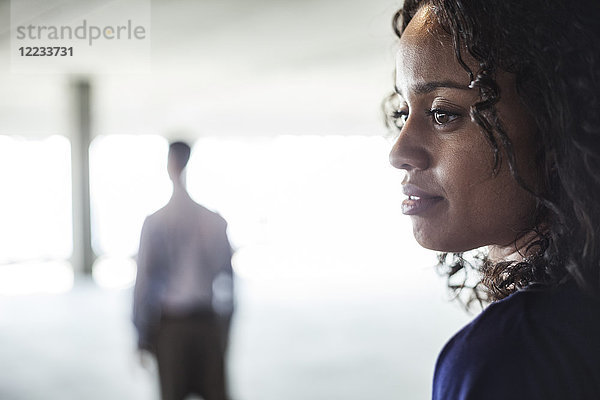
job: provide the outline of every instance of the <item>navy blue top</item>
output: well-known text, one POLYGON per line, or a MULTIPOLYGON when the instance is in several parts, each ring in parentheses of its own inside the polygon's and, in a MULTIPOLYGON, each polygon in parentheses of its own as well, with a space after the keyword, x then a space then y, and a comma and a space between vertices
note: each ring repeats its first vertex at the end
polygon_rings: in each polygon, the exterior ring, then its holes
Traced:
POLYGON ((434 376, 433 400, 467 400, 482 399, 486 400, 555 399, 600 399, 600 303, 582 294, 574 284, 568 284, 556 289, 532 289, 523 290, 492 304, 450 340, 439 355, 434 376))

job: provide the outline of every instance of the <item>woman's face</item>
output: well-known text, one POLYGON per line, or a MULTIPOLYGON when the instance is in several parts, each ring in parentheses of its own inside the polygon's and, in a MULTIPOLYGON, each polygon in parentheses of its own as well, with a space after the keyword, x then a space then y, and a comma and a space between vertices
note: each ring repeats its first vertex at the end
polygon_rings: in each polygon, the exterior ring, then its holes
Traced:
MULTIPOLYGON (((497 174, 493 173, 494 161, 492 148, 478 125, 469 118, 469 107, 478 100, 478 90, 469 88, 469 74, 458 64, 450 39, 428 18, 430 11, 426 5, 412 19, 401 38, 397 61, 396 86, 400 100, 400 113, 404 122, 390 154, 390 161, 393 166, 407 171, 402 184, 406 198, 402 203, 402 211, 411 217, 415 239, 424 247, 435 250, 449 252, 465 251, 487 245, 500 247, 510 247, 522 232, 531 227, 535 206, 535 199, 521 188, 510 174, 505 153, 497 174)), ((537 180, 533 155, 535 127, 517 95, 514 76, 500 71, 496 77, 500 90, 501 99, 497 105, 497 111, 512 142, 518 169, 525 182, 534 187, 537 180)), ((472 70, 477 71, 477 64, 463 52, 463 57, 472 70)))

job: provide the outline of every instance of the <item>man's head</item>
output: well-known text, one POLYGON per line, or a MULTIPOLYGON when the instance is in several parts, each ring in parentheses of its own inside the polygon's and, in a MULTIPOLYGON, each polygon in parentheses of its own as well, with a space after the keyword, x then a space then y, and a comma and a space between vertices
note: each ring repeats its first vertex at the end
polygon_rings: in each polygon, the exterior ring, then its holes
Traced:
POLYGON ((174 182, 179 182, 181 175, 187 164, 190 157, 191 147, 186 143, 181 141, 177 141, 171 143, 169 147, 168 160, 168 166, 167 166, 170 179, 174 182))

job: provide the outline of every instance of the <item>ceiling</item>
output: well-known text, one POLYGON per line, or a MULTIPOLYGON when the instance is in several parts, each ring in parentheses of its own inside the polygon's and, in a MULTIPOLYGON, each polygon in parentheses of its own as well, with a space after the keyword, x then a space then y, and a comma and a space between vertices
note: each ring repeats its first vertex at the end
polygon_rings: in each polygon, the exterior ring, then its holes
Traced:
POLYGON ((392 87, 394 45, 391 18, 399 4, 399 0, 347 0, 343 2, 332 0, 156 0, 106 1, 86 0, 32 0, 36 6, 11 18, 9 1, 0 2, 0 47, 0 134, 15 134, 34 137, 73 132, 71 83, 77 79, 89 79, 93 86, 94 134, 183 134, 196 137, 200 135, 359 134, 380 135, 383 131, 379 109, 381 100, 392 87), (77 18, 87 8, 108 10, 111 4, 143 4, 131 10, 133 17, 148 18, 149 34, 148 58, 127 59, 128 65, 140 68, 124 73, 112 71, 111 65, 123 61, 123 54, 104 58, 91 66, 49 73, 15 71, 11 56, 15 57, 16 49, 11 47, 11 25, 26 23, 28 14, 44 21, 54 18, 77 18))

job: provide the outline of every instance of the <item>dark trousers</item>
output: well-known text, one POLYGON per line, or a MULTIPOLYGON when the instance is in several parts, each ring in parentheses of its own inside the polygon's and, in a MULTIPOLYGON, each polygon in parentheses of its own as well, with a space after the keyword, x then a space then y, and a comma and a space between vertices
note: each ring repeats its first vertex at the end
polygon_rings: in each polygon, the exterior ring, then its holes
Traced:
POLYGON ((213 313, 205 312, 183 317, 175 317, 163 316, 158 332, 156 354, 158 363, 162 400, 183 400, 187 396, 193 393, 201 395, 204 400, 227 400, 225 378, 222 333, 219 319, 213 313))

